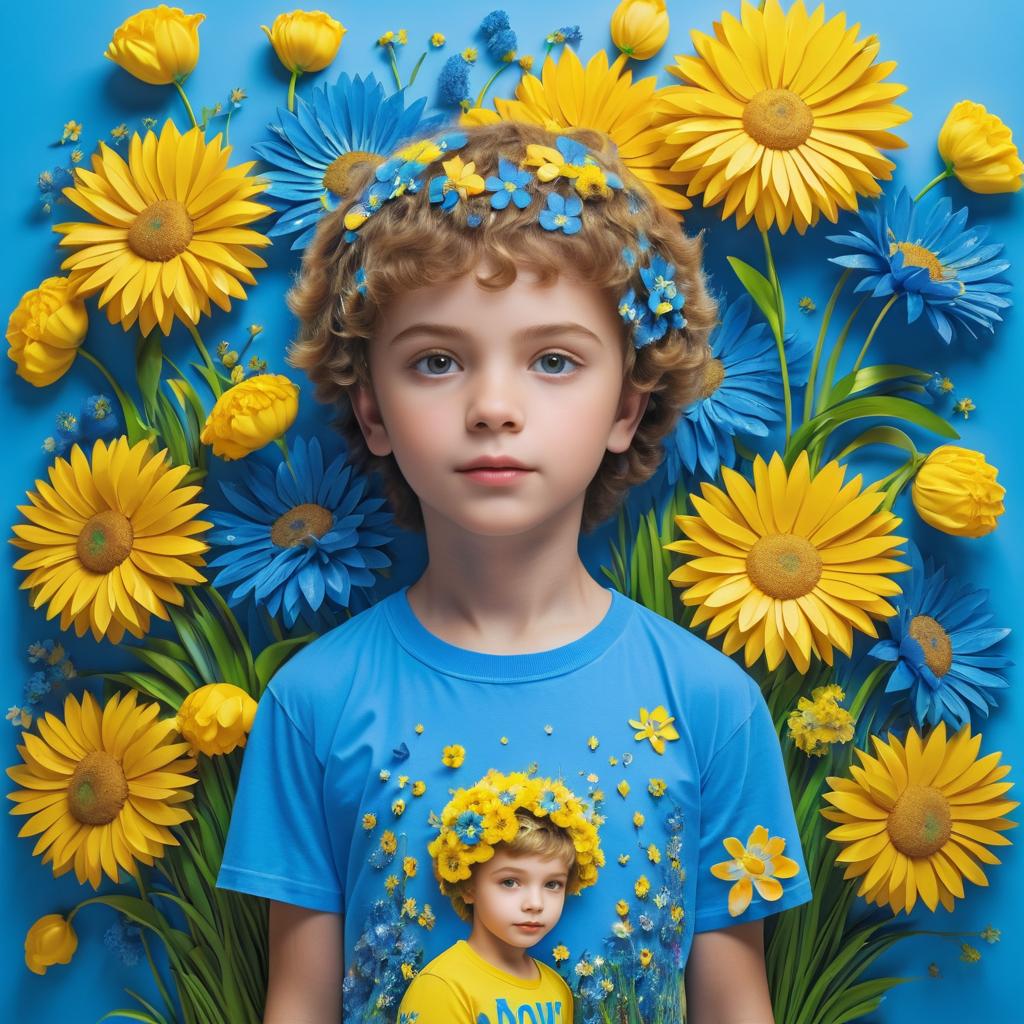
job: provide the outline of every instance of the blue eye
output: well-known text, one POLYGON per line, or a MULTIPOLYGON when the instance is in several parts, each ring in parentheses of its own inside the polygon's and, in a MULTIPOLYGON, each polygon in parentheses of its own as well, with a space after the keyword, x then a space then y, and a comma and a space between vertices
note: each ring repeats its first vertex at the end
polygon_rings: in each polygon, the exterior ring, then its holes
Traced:
MULTIPOLYGON (((422 356, 412 364, 414 369, 419 367, 420 364, 427 360, 446 360, 448 365, 454 365, 454 360, 446 354, 441 352, 431 352, 422 356)), ((435 373, 427 372, 426 376, 439 376, 450 375, 446 373, 435 373)))
MULTIPOLYGON (((412 364, 412 368, 417 370, 427 376, 439 376, 451 375, 447 371, 457 364, 449 354, 439 352, 429 352, 420 357, 412 364), (421 364, 430 360, 435 360, 432 364, 428 362, 428 367, 441 370, 441 372, 433 372, 429 369, 419 371, 421 364)), ((580 365, 575 360, 560 352, 552 351, 543 354, 536 360, 534 365, 545 364, 546 369, 542 371, 543 375, 554 376, 563 376, 568 375, 580 365), (550 373, 546 370, 554 368, 555 372, 550 373)))
MULTIPOLYGON (((538 358, 537 362, 540 363, 546 360, 560 360, 562 365, 568 366, 574 368, 580 365, 574 360, 562 353, 552 351, 545 354, 538 358)), ((556 373, 550 374, 544 374, 555 376, 567 374, 563 373, 556 373)), ((547 365, 550 367, 550 361, 547 365)))
POLYGON ((518 884, 516 879, 509 878, 502 881, 500 884, 505 887, 514 886, 518 884))

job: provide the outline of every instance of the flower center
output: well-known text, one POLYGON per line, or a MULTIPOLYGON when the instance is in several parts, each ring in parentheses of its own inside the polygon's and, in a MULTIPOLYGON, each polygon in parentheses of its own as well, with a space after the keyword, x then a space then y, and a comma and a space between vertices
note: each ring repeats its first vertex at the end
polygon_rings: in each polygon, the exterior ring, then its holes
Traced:
POLYGON ((717 391, 724 379, 725 375, 724 365, 719 358, 711 357, 705 365, 702 383, 698 399, 705 399, 717 391))
POLYGON ((810 135, 813 125, 813 115, 810 107, 797 95, 787 89, 767 89, 758 93, 746 104, 742 117, 744 128, 754 141, 776 150, 794 149, 803 144, 810 135))
POLYGON ((906 856, 917 857, 928 856, 941 849, 951 834, 951 817, 949 805, 942 793, 930 786, 926 787, 911 783, 898 798, 888 818, 887 829, 894 846, 906 856))
POLYGON ((76 546, 78 557, 84 567, 96 573, 108 573, 128 557, 132 549, 134 535, 130 521, 123 514, 112 509, 108 509, 96 514, 86 522, 79 535, 76 546))
POLYGON ((952 648, 949 636, 940 624, 930 616, 918 615, 911 620, 909 631, 911 637, 918 641, 922 648, 926 664, 936 676, 941 677, 949 671, 952 661, 952 648))
POLYGON ((133 251, 142 258, 149 261, 166 262, 186 250, 193 236, 193 223, 185 206, 176 200, 159 200, 148 207, 137 216, 128 232, 128 242, 133 251))
POLYGON ((793 599, 809 593, 821 577, 823 563, 817 549, 805 538, 786 533, 769 535, 759 538, 751 548, 746 560, 746 569, 751 580, 764 594, 777 599, 793 599))
POLYGON ((890 243, 889 255, 892 256, 897 251, 903 252, 904 266, 923 267, 928 269, 930 279, 941 281, 945 279, 943 266, 933 252, 922 246, 909 242, 890 243))
POLYGON ((765 864, 763 860, 750 853, 745 853, 741 861, 746 871, 751 874, 760 875, 765 873, 765 864))
POLYGON ((345 197, 352 191, 356 172, 367 165, 378 166, 384 161, 382 156, 370 152, 354 150, 340 155, 331 162, 323 176, 322 183, 324 187, 334 194, 340 197, 345 197))
POLYGON ((271 531, 271 539, 274 544, 284 548, 310 544, 311 539, 322 537, 333 526, 333 514, 321 505, 313 503, 304 503, 290 509, 276 520, 271 531))
POLYGON ((96 750, 85 755, 78 764, 68 785, 68 804, 73 817, 81 823, 91 825, 104 825, 117 817, 128 796, 128 784, 119 761, 106 751, 96 750))

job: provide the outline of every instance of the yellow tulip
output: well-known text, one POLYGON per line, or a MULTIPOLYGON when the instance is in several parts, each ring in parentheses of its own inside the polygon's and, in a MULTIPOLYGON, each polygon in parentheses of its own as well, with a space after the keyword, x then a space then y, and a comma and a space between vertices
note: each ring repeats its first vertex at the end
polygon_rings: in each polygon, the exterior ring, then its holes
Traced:
POLYGON ((195 68, 199 55, 198 25, 206 18, 204 14, 186 15, 182 9, 161 5, 143 10, 130 17, 116 29, 104 56, 144 82, 155 85, 164 85, 184 81, 195 68))
POLYGON ((297 413, 299 388, 285 375, 261 374, 240 382, 221 395, 208 417, 200 437, 203 443, 212 445, 214 454, 228 460, 239 459, 281 437, 293 423, 297 413))
POLYGON ((1011 130, 994 114, 989 113, 983 105, 964 99, 953 106, 943 125, 938 138, 939 153, 965 187, 977 193, 990 194, 1018 191, 1021 187, 1024 165, 1012 140, 1011 130))
POLYGON ((916 475, 912 488, 912 501, 919 515, 926 523, 947 534, 970 537, 984 536, 995 529, 998 518, 1004 511, 1005 488, 996 482, 997 469, 986 462, 982 453, 950 445, 942 445, 929 454, 916 475))
POLYGON ((44 280, 38 288, 25 293, 9 318, 6 334, 10 347, 7 355, 17 364, 16 373, 36 387, 47 386, 62 377, 71 366, 88 330, 88 318, 85 302, 71 295, 68 278, 51 277, 44 280))
POLYGON ((177 717, 178 732, 190 745, 192 754, 202 753, 208 756, 227 754, 240 746, 244 747, 256 713, 257 703, 252 697, 238 686, 228 683, 213 683, 202 686, 188 695, 180 706, 177 717))
POLYGON ((77 936, 69 921, 59 914, 49 914, 37 920, 28 931, 24 943, 26 967, 35 974, 44 975, 48 967, 58 964, 68 964, 76 951, 78 941, 77 936))
POLYGON ((347 29, 339 22, 323 11, 297 11, 278 15, 271 28, 261 25, 281 62, 290 73, 301 73, 322 70, 334 60, 347 29))
POLYGON ((613 42, 620 51, 637 60, 648 60, 664 46, 669 34, 669 20, 665 0, 622 0, 612 15, 610 28, 613 42))

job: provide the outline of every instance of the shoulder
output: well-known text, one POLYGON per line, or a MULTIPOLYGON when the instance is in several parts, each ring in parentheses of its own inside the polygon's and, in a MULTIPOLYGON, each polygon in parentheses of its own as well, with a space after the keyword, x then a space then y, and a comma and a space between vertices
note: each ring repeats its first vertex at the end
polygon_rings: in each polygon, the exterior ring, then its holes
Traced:
POLYGON ((565 981, 559 973, 547 964, 534 958, 534 962, 537 964, 545 983, 549 984, 557 988, 571 998, 571 991, 565 981))
POLYGON ((423 978, 430 978, 447 981, 458 978, 464 974, 466 967, 465 960, 461 952, 459 943, 455 943, 428 962, 418 973, 414 981, 423 978))

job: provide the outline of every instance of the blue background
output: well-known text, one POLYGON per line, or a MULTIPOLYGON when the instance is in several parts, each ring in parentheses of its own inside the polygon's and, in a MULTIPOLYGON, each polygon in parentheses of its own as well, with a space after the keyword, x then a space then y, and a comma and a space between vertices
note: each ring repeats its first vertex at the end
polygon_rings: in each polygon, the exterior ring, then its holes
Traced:
MULTIPOLYGON (((57 142, 65 120, 81 121, 86 153, 120 121, 137 131, 143 115, 188 124, 174 88, 145 86, 101 57, 114 29, 142 4, 56 2, 10 5, 4 13, 8 84, 3 108, 5 228, 1 308, 9 314, 23 293, 60 269, 56 241, 36 199, 36 178, 42 170, 67 161, 57 142)), ((981 102, 1024 137, 1024 92, 1018 47, 1024 35, 1024 8, 1010 0, 974 3, 851 0, 826 7, 881 38, 880 59, 900 62, 891 78, 910 87, 897 102, 913 111, 913 119, 896 130, 910 146, 889 156, 898 162, 890 189, 904 183, 915 193, 942 168, 934 144, 945 114, 961 98, 981 102)), ((907 329, 900 303, 875 338, 869 362, 900 362, 946 373, 978 407, 967 422, 955 419, 964 445, 984 452, 1007 489, 1007 510, 996 533, 979 540, 946 538, 907 515, 905 530, 958 576, 990 589, 995 625, 1017 626, 1021 564, 1021 465, 1014 442, 1024 360, 1019 344, 1020 314, 1012 308, 993 338, 959 338, 948 348, 919 323, 907 329)), ((894 990, 871 1020, 1006 1021, 1023 1019, 1011 965, 1023 961, 1024 942, 1014 917, 1023 904, 1017 883, 1022 863, 1015 831, 1012 846, 995 849, 1004 864, 987 868, 988 889, 969 884, 954 914, 918 907, 913 918, 919 928, 974 934, 989 924, 1003 932, 995 946, 966 934, 984 957, 977 965, 960 962, 959 937, 920 936, 904 941, 874 965, 873 976, 896 975, 918 979, 894 990), (933 962, 941 977, 927 977, 933 962)), ((74 919, 80 947, 72 963, 36 977, 23 966, 23 934, 40 915, 65 911, 94 892, 67 875, 59 880, 30 853, 34 841, 15 838, 24 818, 9 817, 0 835, 0 874, 8 893, 0 950, 4 1019, 46 1024, 92 1022, 114 1007, 134 1005, 121 988, 156 994, 145 961, 127 968, 102 943, 115 914, 104 907, 88 907, 74 919)), ((196 8, 208 16, 200 28, 201 60, 186 87, 196 113, 240 85, 250 97, 231 120, 232 164, 251 158, 276 105, 285 103, 287 79, 260 27, 293 5, 219 0, 196 8)), ((457 0, 428 13, 425 5, 395 0, 370 17, 350 5, 323 5, 348 28, 338 59, 326 71, 299 81, 299 95, 340 73, 376 73, 390 93, 394 81, 376 38, 387 29, 407 28, 411 43, 399 52, 400 70, 406 79, 432 31, 445 32, 448 45, 428 54, 412 92, 435 104, 437 75, 447 56, 473 44, 482 52, 470 82, 477 92, 493 67, 475 30, 491 5, 457 0)), ((62 381, 39 391, 17 377, 6 360, 2 497, 9 521, 49 461, 40 446, 60 410, 77 408, 104 384, 92 367, 80 359, 62 381)), ((223 337, 238 348, 251 321, 266 328, 253 347, 279 373, 294 324, 281 299, 297 263, 286 239, 261 253, 269 262, 246 301, 199 324, 210 349, 223 337)), ((772 236, 786 298, 788 325, 814 337, 836 276, 825 235, 839 230, 823 219, 806 235, 772 236), (807 317, 796 306, 803 294, 814 298, 819 312, 807 317)), ((1 597, 4 708, 22 702, 22 687, 32 670, 25 655, 27 643, 59 634, 17 589, 21 574, 8 569, 20 552, 11 547, 1 597)), ((607 23, 614 5, 565 0, 558 5, 531 3, 508 8, 523 52, 542 56, 544 35, 564 24, 581 23, 583 59, 610 42, 607 23)), ((752 226, 739 235, 716 207, 687 214, 687 230, 706 228, 706 263, 717 287, 739 294, 724 258, 733 254, 762 267, 761 239, 752 226)), ((971 210, 969 223, 991 223, 993 240, 1004 240, 1014 282, 1024 256, 1024 195, 977 196, 949 181, 938 187, 971 210)), ((671 3, 672 35, 660 55, 633 70, 675 84, 663 69, 675 53, 693 53, 690 28, 710 33, 720 2, 671 3)), ((1022 712, 1015 668, 984 732, 982 754, 1001 749, 1020 783, 1022 712)), ((124 381, 132 381, 132 339, 110 325, 90 299, 90 346, 124 381)), ((422 542, 408 534, 390 549, 395 565, 381 592, 415 579, 423 565, 422 542)), ((118 668, 128 663, 122 651, 63 636, 78 671, 118 668)), ((334 451, 325 414, 306 386, 297 431, 319 434, 334 451)), ((582 543, 583 558, 595 576, 608 559, 613 522, 582 543)), ((191 342, 178 324, 166 348, 173 357, 190 358, 191 342)), ((2 722, 4 729, 3 764, 15 764, 19 731, 2 722)), ((496 82, 497 95, 511 95, 516 71, 508 70, 496 82)), ((641 512, 651 503, 651 490, 631 496, 630 509, 641 512)), ((1024 658, 1014 635, 1001 648, 1019 664, 1024 658)), ((53 220, 86 218, 77 208, 64 207, 53 220)), ((833 322, 841 323, 851 307, 841 302, 833 322)))

